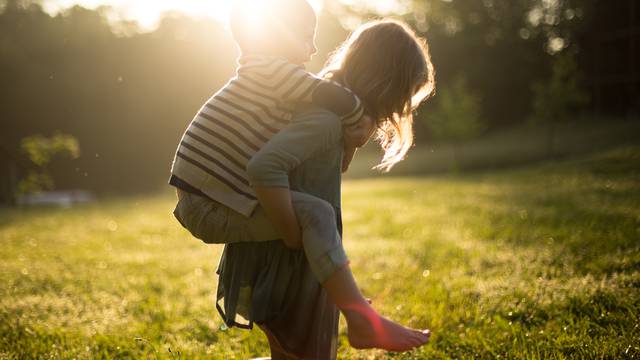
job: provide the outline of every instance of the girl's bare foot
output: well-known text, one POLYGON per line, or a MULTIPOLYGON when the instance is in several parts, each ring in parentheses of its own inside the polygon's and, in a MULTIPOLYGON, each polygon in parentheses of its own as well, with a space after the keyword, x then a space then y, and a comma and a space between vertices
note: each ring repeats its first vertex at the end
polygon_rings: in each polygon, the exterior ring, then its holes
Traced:
POLYGON ((381 316, 372 308, 368 301, 364 298, 359 290, 348 264, 331 275, 323 284, 331 300, 336 304, 347 320, 349 341, 352 346, 359 349, 372 348, 378 348, 390 351, 407 351, 423 345, 428 342, 430 335, 428 330, 422 331, 404 327, 381 316))
POLYGON ((419 330, 407 328, 401 325, 387 319, 379 315, 374 309, 367 305, 362 305, 357 309, 343 310, 348 323, 348 338, 351 346, 358 349, 377 348, 396 352, 408 351, 424 345, 428 342, 431 334, 429 330, 419 330))

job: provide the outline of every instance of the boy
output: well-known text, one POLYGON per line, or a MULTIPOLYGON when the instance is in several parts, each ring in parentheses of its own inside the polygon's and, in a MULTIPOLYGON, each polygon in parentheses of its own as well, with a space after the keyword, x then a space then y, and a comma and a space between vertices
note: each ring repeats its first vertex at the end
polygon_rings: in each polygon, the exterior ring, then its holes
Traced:
POLYGON ((178 147, 172 168, 170 183, 178 189, 179 201, 174 213, 179 222, 196 237, 207 243, 230 243, 240 241, 264 241, 282 238, 288 247, 299 248, 303 238, 312 238, 306 250, 312 270, 320 282, 348 262, 334 224, 336 213, 328 203, 312 196, 283 189, 280 193, 269 192, 259 197, 268 202, 292 201, 299 223, 291 223, 296 216, 281 216, 277 214, 266 214, 258 204, 258 198, 248 179, 246 168, 250 159, 267 141, 288 123, 297 104, 310 103, 330 110, 342 118, 345 129, 345 154, 342 170, 346 170, 356 148, 368 138, 366 129, 371 128, 370 118, 363 116, 363 109, 359 99, 347 89, 316 77, 305 71, 301 65, 309 60, 316 51, 314 42, 316 22, 315 11, 303 0, 271 0, 267 1, 238 3, 232 11, 231 22, 232 33, 241 51, 237 76, 232 79, 205 104, 188 127, 178 147), (310 228, 322 224, 322 229, 310 228))

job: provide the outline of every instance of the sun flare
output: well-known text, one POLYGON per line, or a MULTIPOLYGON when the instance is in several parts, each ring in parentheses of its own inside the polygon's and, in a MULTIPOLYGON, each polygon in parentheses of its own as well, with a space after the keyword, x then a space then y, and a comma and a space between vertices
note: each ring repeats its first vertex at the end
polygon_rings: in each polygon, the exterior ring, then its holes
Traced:
MULTIPOLYGON (((54 14, 74 5, 79 5, 87 8, 94 9, 101 6, 109 6, 114 9, 110 14, 111 20, 120 20, 124 19, 137 21, 144 30, 153 30, 157 25, 163 14, 167 12, 179 12, 192 17, 203 17, 212 18, 226 24, 233 2, 226 0, 138 0, 134 1, 120 0, 43 0, 43 8, 48 12, 54 14)), ((322 8, 323 0, 309 0, 312 6, 318 11, 322 8)), ((252 0, 257 2, 260 0, 252 0)))

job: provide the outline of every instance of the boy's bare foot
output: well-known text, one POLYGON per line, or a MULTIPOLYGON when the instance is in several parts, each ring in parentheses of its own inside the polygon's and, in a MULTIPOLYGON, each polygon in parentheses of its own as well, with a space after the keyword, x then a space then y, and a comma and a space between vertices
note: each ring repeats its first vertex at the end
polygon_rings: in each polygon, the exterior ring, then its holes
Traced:
POLYGON ((385 318, 381 316, 369 306, 360 306, 361 309, 352 309, 344 312, 348 325, 348 338, 351 346, 358 349, 377 348, 396 352, 408 351, 424 345, 428 342, 431 334, 429 330, 419 330, 407 328, 385 318))

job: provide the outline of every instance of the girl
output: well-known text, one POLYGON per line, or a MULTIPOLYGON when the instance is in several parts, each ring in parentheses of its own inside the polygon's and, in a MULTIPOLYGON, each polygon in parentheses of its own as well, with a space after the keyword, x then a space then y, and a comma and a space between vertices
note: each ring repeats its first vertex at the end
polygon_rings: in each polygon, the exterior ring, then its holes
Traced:
MULTIPOLYGON (((408 329, 377 314, 363 297, 356 286, 348 265, 342 267, 321 284, 315 279, 303 252, 287 248, 281 241, 241 242, 226 245, 219 267, 218 304, 224 299, 224 305, 218 308, 228 324, 237 324, 243 318, 250 323, 256 322, 267 335, 273 358, 335 358, 337 345, 338 307, 347 320, 349 343, 356 348, 380 348, 397 351, 404 351, 426 344, 430 332, 408 329)), ((388 170, 405 156, 413 141, 411 111, 434 93, 434 75, 425 40, 419 38, 404 24, 397 21, 383 20, 369 23, 359 28, 331 59, 323 74, 327 77, 348 87, 361 99, 375 121, 378 139, 385 152, 378 169, 388 170)), ((340 172, 342 156, 342 133, 340 121, 332 114, 321 109, 310 108, 302 110, 290 124, 273 137, 253 158, 249 165, 249 175, 265 211, 282 214, 293 213, 290 203, 279 209, 271 208, 264 195, 273 189, 272 183, 288 183, 290 189, 316 196, 331 204, 337 214, 337 230, 341 232, 340 213, 340 172)))

